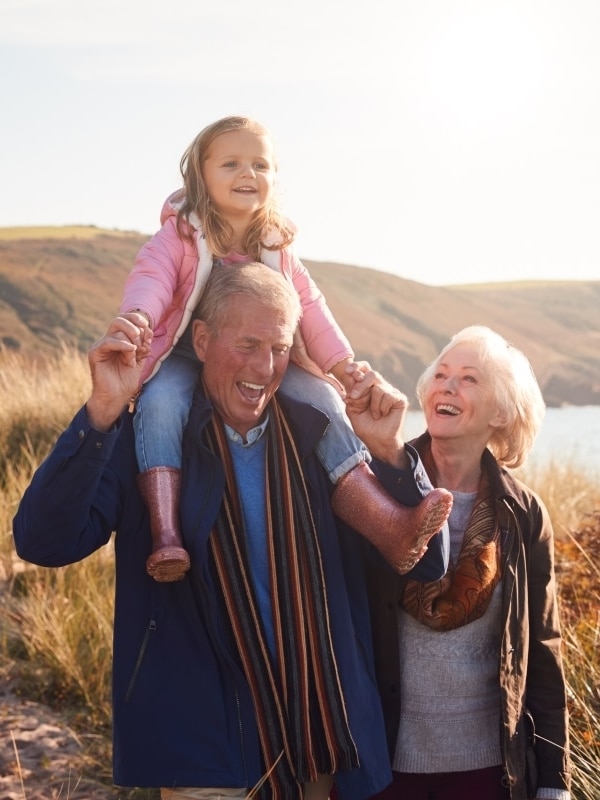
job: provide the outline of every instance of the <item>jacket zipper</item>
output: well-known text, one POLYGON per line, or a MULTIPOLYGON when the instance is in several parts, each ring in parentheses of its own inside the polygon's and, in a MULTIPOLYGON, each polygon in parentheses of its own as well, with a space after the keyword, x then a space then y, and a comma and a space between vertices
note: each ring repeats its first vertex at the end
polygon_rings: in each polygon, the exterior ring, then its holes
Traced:
POLYGON ((142 664, 150 637, 156 630, 157 625, 155 619, 150 620, 140 647, 134 668, 125 696, 125 703, 129 701, 142 664))
POLYGON ((242 758, 242 763, 245 779, 245 783, 248 788, 249 785, 249 779, 247 765, 247 761, 245 752, 242 719, 239 696, 237 685, 235 685, 235 679, 232 677, 235 689, 235 696, 238 719, 238 725, 242 758))

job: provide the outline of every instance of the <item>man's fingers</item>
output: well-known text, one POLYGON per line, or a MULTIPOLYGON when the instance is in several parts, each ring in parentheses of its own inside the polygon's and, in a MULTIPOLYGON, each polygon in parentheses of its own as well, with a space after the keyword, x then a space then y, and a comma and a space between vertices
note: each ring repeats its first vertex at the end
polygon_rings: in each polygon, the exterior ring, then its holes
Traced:
POLYGON ((139 315, 129 315, 141 319, 144 325, 138 325, 125 316, 119 316, 112 319, 105 333, 91 348, 94 353, 101 352, 105 354, 120 352, 124 358, 128 356, 132 363, 149 355, 152 338, 152 331, 148 328, 145 320, 139 315))

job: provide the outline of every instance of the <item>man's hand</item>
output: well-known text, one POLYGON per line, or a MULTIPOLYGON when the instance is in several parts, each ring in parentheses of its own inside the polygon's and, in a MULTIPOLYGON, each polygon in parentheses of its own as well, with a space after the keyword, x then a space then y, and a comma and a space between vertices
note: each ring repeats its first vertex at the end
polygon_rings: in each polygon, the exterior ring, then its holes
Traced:
POLYGON ((346 401, 346 410, 351 423, 356 433, 368 447, 372 455, 383 461, 399 468, 407 468, 410 463, 405 451, 402 428, 408 404, 406 396, 390 384, 378 373, 369 369, 356 384, 354 389, 350 392, 346 401))
POLYGON ((125 316, 114 317, 106 332, 88 351, 88 359, 92 380, 92 393, 86 404, 86 409, 91 425, 99 431, 108 431, 118 418, 127 404, 139 391, 143 363, 149 353, 152 333, 144 316, 130 313, 125 316))

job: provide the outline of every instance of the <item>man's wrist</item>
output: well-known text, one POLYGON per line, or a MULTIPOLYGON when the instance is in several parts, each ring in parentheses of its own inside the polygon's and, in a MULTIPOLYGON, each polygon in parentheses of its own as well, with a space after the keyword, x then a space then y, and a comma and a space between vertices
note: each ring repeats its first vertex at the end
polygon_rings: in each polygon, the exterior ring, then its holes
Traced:
POLYGON ((100 409, 94 404, 93 400, 88 400, 85 406, 86 413, 90 426, 95 430, 101 433, 108 433, 113 431, 120 416, 122 410, 115 414, 110 410, 107 414, 107 409, 100 409))

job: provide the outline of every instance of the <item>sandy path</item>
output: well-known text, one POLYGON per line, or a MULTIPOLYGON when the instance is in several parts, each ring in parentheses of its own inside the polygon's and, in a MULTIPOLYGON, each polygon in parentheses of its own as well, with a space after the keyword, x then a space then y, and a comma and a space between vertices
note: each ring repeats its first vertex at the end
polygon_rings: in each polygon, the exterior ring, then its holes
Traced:
POLYGON ((60 714, 45 706, 19 697, 15 692, 15 683, 11 676, 0 672, 0 800, 97 800, 115 800, 119 795, 118 791, 110 787, 100 785, 90 778, 82 779, 82 773, 91 774, 83 756, 81 742, 60 714))

